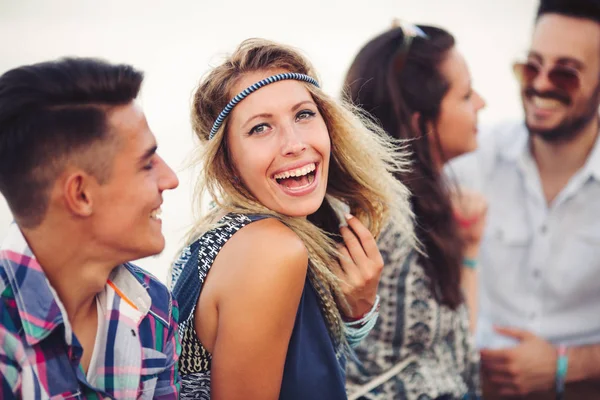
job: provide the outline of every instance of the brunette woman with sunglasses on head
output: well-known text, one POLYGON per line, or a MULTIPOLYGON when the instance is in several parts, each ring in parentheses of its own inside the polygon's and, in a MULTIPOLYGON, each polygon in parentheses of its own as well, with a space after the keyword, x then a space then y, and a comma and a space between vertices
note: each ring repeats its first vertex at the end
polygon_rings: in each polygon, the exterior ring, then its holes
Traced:
POLYGON ((412 153, 410 170, 396 175, 413 193, 411 201, 416 220, 416 232, 423 249, 420 253, 399 246, 400 235, 396 227, 391 224, 378 241, 385 265, 379 288, 381 300, 380 319, 372 332, 356 351, 359 362, 349 364, 347 386, 350 399, 461 399, 476 398, 479 392, 478 357, 470 339, 469 318, 461 286, 469 286, 470 304, 476 303, 474 290, 476 259, 486 212, 486 201, 475 193, 453 189, 444 178, 443 167, 449 159, 476 149, 477 113, 484 105, 483 99, 471 88, 470 75, 463 57, 456 49, 454 38, 442 29, 426 26, 406 26, 392 29, 371 40, 358 54, 349 70, 346 80, 350 100, 382 124, 385 131, 393 138, 403 140, 403 146, 412 153))

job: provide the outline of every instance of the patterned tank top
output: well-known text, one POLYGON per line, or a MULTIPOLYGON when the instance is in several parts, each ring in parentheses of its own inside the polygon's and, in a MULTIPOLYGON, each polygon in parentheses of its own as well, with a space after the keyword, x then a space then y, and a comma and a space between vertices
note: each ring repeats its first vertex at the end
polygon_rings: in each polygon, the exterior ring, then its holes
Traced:
MULTIPOLYGON (((171 288, 179 305, 180 317, 179 334, 182 348, 179 363, 179 371, 181 379, 181 400, 193 399, 206 400, 210 399, 210 385, 211 355, 199 341, 194 326, 194 312, 203 284, 218 253, 228 240, 238 231, 250 223, 267 217, 258 215, 229 214, 221 219, 217 227, 207 232, 184 250, 174 265, 172 272, 171 288)), ((345 361, 335 349, 324 320, 316 293, 310 281, 306 279, 286 357, 280 394, 280 399, 292 400, 309 399, 323 399, 334 400, 347 398, 344 387, 345 375, 345 361)))

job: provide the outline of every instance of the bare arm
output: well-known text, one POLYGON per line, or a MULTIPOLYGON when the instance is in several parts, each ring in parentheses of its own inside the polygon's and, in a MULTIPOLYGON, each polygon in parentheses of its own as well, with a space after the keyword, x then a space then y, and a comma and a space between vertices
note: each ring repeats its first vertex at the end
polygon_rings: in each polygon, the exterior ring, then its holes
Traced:
POLYGON ((451 194, 452 205, 455 218, 459 228, 459 232, 464 242, 465 246, 463 255, 465 262, 461 272, 461 286, 464 292, 465 300, 469 313, 469 325, 471 333, 475 331, 478 311, 478 283, 477 262, 481 240, 485 229, 487 210, 487 201, 480 193, 464 188, 463 188, 451 194), (469 268, 468 263, 476 263, 469 268))
POLYGON ((478 273, 476 269, 471 269, 463 266, 461 280, 461 286, 464 292, 465 300, 469 315, 469 328, 470 332, 474 333, 476 328, 478 309, 478 273))
MULTIPOLYGON (((478 312, 478 268, 470 268, 463 265, 461 273, 461 285, 465 298, 465 302, 468 310, 469 318, 469 329, 471 333, 474 333, 476 329, 478 312)), ((474 260, 478 259, 479 248, 477 244, 466 249, 464 256, 467 259, 474 260)))
POLYGON ((230 400, 277 399, 280 391, 285 360, 298 306, 305 282, 308 262, 307 252, 301 240, 288 228, 273 218, 250 224, 232 237, 221 251, 212 268, 221 272, 212 282, 218 311, 216 336, 212 353, 211 384, 211 398, 215 400, 225 399, 230 400))

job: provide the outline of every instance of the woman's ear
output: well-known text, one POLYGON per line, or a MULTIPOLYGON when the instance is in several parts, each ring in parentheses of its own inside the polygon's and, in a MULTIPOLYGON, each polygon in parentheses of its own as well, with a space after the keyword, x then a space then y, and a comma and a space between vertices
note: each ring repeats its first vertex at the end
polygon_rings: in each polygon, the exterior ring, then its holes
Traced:
POLYGON ((411 126, 414 132, 419 136, 430 136, 434 131, 434 126, 433 122, 429 121, 426 124, 425 128, 426 128, 425 132, 422 131, 421 126, 421 115, 419 112, 415 112, 412 114, 411 121, 411 126))
POLYGON ((421 133, 420 124, 421 114, 418 112, 414 112, 411 117, 411 127, 415 133, 421 133))

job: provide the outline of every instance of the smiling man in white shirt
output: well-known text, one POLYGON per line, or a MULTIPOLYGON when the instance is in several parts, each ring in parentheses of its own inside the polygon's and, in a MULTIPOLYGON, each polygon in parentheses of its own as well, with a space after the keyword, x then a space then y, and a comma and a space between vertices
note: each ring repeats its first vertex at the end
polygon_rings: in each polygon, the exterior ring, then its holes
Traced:
POLYGON ((540 5, 530 49, 526 60, 515 65, 515 71, 520 80, 525 121, 501 126, 481 134, 479 150, 457 161, 451 168, 463 184, 485 192, 489 202, 488 223, 480 257, 480 309, 478 335, 481 352, 483 380, 489 397, 523 395, 527 398, 553 399, 566 393, 570 399, 600 399, 600 150, 598 109, 600 104, 600 0, 543 0, 540 5))

